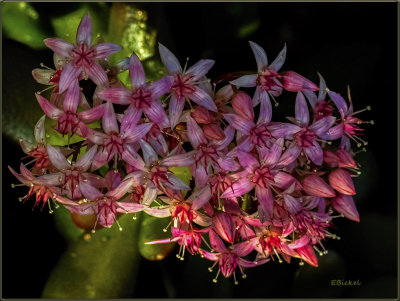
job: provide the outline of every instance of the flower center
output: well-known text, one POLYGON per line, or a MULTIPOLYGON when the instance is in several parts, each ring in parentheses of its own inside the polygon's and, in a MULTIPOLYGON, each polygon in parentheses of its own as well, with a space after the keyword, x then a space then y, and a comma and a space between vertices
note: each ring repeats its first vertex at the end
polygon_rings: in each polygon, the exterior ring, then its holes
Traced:
POLYGON ((68 133, 75 133, 78 128, 79 120, 76 114, 71 112, 67 112, 61 116, 58 121, 57 131, 64 135, 68 133))
POLYGON ((151 92, 148 91, 141 88, 138 89, 132 93, 131 97, 136 109, 149 108, 150 108, 151 104, 151 100, 152 100, 151 96, 151 92))
POLYGON ((150 180, 158 187, 162 186, 162 182, 169 182, 167 172, 168 174, 168 168, 164 166, 155 165, 157 166, 153 166, 150 170, 150 174, 149 179, 150 180))
POLYGON ((179 98, 187 96, 193 93, 194 93, 195 90, 190 83, 192 76, 184 76, 183 78, 181 74, 177 74, 174 81, 173 86, 172 84, 171 89, 175 94, 175 95, 179 97, 179 98))
POLYGON ((95 58, 95 51, 90 48, 84 43, 81 44, 76 46, 71 52, 71 56, 75 67, 84 66, 88 67, 92 66, 94 58, 95 58))
POLYGON ((204 145, 199 145, 197 155, 196 153, 195 158, 196 164, 199 163, 203 165, 203 166, 207 166, 207 159, 209 159, 215 163, 217 163, 217 161, 218 155, 215 147, 206 145, 202 144, 204 145))
POLYGON ((79 176, 80 172, 77 170, 68 170, 64 172, 65 177, 64 178, 63 189, 69 191, 71 195, 70 194, 71 199, 78 199, 82 197, 79 187, 79 176))
POLYGON ((104 142, 103 147, 107 149, 108 155, 107 161, 108 160, 109 160, 111 155, 117 152, 120 157, 122 156, 123 148, 123 140, 118 136, 114 134, 112 135, 110 135, 108 139, 104 142))
POLYGON ((34 166, 42 169, 44 168, 48 168, 50 165, 50 161, 47 152, 46 148, 42 145, 39 145, 38 147, 29 152, 29 156, 30 156, 37 159, 34 166))
POLYGON ((257 185, 262 186, 260 187, 266 188, 271 185, 269 184, 272 182, 274 182, 274 177, 272 176, 268 167, 262 167, 259 169, 255 170, 253 175, 251 179, 251 181, 257 185))
POLYGON ((312 146, 317 136, 316 135, 314 132, 306 128, 303 128, 302 130, 295 135, 296 141, 298 146, 301 147, 308 147, 312 146))
POLYGON ((314 112, 314 116, 315 120, 319 120, 327 116, 331 116, 333 112, 333 109, 329 102, 323 101, 317 103, 314 112))
POLYGON ((273 137, 271 133, 267 128, 266 124, 261 124, 256 126, 250 131, 250 135, 252 144, 257 146, 264 147, 269 147, 269 143, 271 138, 273 137))
POLYGON ((261 72, 260 72, 258 77, 257 80, 257 85, 262 87, 265 91, 275 91, 281 89, 281 84, 279 81, 279 75, 276 71, 267 69, 266 69, 261 72))

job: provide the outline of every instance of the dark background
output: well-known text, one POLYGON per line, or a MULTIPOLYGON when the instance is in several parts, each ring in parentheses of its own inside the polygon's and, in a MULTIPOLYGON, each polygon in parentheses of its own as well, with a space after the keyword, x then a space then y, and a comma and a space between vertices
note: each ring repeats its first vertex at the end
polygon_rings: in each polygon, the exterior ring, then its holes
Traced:
MULTIPOLYGON (((313 298, 395 298, 397 294, 397 151, 397 123, 398 119, 397 76, 397 13, 398 3, 387 3, 146 3, 139 4, 149 12, 149 21, 158 31, 157 40, 168 47, 182 63, 190 56, 189 66, 201 58, 215 59, 216 63, 208 75, 212 78, 231 71, 256 70, 256 64, 248 40, 254 41, 265 49, 271 63, 286 42, 288 50, 287 59, 282 70, 294 70, 318 84, 317 70, 323 75, 329 88, 346 96, 346 86, 350 84, 355 110, 371 106, 373 110, 357 116, 364 120, 374 120, 376 125, 365 125, 368 152, 355 156, 362 165, 362 174, 355 182, 358 194, 355 198, 361 221, 356 223, 346 219, 335 219, 336 232, 342 239, 326 241, 325 247, 329 250, 328 255, 321 257, 319 269, 306 266, 300 268, 296 259, 291 264, 271 262, 247 271, 248 277, 234 287, 232 278, 212 284, 213 275, 206 270, 210 263, 196 256, 187 256, 184 262, 178 261, 173 254, 163 262, 149 262, 142 259, 135 294, 129 297, 191 297, 294 298, 298 297, 313 298), (360 280, 361 286, 336 287, 330 284, 333 279, 360 280), (259 27, 245 37, 238 37, 238 31, 242 26, 258 21, 259 27), (165 289, 161 280, 162 274, 166 274, 175 290, 173 294, 165 289)), ((2 247, 3 298, 38 298, 53 266, 66 247, 66 243, 54 227, 52 217, 47 211, 31 210, 32 201, 22 204, 17 201, 23 190, 11 190, 10 183, 16 183, 7 168, 7 164, 17 169, 23 154, 19 147, 10 137, 3 135, 2 247)), ((31 70, 38 67, 43 60, 51 61, 52 52, 48 50, 34 51, 17 42, 3 38, 3 95, 10 95, 16 89, 24 89, 24 82, 31 81, 31 70)), ((47 14, 59 14, 74 9, 75 3, 34 3, 45 25, 47 14)), ((279 98, 280 106, 274 110, 273 119, 293 115, 295 94, 286 92, 279 98)), ((3 101, 3 117, 7 111, 3 101)))

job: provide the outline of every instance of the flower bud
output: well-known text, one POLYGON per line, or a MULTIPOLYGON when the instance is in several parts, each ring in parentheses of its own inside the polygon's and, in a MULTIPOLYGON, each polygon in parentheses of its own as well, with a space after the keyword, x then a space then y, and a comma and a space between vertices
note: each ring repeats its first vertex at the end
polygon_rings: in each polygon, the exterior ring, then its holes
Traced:
POLYGON ((339 192, 346 195, 354 195, 356 194, 354 185, 350 175, 346 170, 339 168, 335 170, 329 175, 329 182, 332 187, 339 192))

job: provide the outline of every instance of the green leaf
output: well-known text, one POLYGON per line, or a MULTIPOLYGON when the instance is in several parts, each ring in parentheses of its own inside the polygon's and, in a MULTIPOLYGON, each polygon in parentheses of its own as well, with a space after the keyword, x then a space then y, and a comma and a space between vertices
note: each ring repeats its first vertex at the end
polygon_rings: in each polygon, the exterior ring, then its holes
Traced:
POLYGON ((40 49, 46 47, 42 41, 50 35, 41 25, 39 15, 30 3, 22 2, 4 2, 2 5, 2 18, 3 32, 5 37, 12 39, 27 45, 35 49, 40 49))
POLYGON ((133 286, 137 274, 140 257, 138 251, 138 233, 140 220, 133 221, 131 215, 123 215, 118 220, 124 231, 119 231, 117 224, 110 228, 104 228, 89 236, 86 234, 84 240, 83 238, 71 244, 58 263, 52 272, 46 285, 42 293, 42 298, 49 298, 58 299, 65 298, 69 299, 76 298, 95 298, 99 299, 114 298, 123 298, 131 295, 133 286))
POLYGON ((186 167, 173 167, 169 169, 174 173, 175 177, 176 176, 182 180, 182 181, 188 185, 189 185, 192 178, 192 175, 189 167, 185 166, 186 167))
POLYGON ((64 206, 60 206, 57 210, 54 211, 54 218, 56 227, 59 232, 70 242, 75 242, 81 239, 82 239, 82 235, 84 234, 84 230, 81 229, 76 226, 71 217, 71 215, 70 211, 65 208, 64 206))
POLYGON ((150 244, 144 244, 148 242, 172 237, 170 231, 164 232, 163 231, 168 225, 172 219, 170 217, 164 218, 158 218, 147 215, 144 215, 142 220, 138 243, 139 243, 139 250, 141 255, 145 258, 149 260, 162 260, 170 254, 175 247, 176 243, 150 244))

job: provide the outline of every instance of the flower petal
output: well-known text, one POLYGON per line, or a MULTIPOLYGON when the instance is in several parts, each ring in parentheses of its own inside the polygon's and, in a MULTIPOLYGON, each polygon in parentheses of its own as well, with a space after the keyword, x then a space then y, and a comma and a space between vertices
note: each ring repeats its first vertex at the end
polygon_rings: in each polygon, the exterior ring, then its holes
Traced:
POLYGON ((234 197, 241 196, 247 193, 253 189, 255 185, 255 184, 251 182, 246 178, 243 178, 238 181, 232 184, 232 186, 227 189, 221 196, 223 198, 229 198, 234 197))
POLYGON ((45 45, 56 53, 61 55, 64 57, 69 57, 70 55, 71 50, 75 47, 74 46, 68 42, 65 41, 65 40, 57 38, 48 38, 44 40, 45 45))
POLYGON ((263 211, 268 217, 272 217, 274 205, 274 200, 271 189, 268 187, 266 188, 256 185, 256 195, 260 206, 263 211))
POLYGON ((86 123, 91 123, 99 119, 104 115, 105 109, 105 104, 101 104, 103 105, 99 105, 91 109, 78 113, 78 116, 80 120, 86 123))
POLYGON ((85 67, 85 71, 88 76, 95 84, 99 86, 108 87, 109 85, 108 78, 106 73, 101 66, 97 63, 93 63, 90 67, 85 67))
POLYGON ((264 161, 266 166, 273 167, 277 164, 280 158, 282 153, 282 149, 284 141, 284 139, 283 138, 279 138, 271 147, 267 153, 263 156, 261 156, 263 161, 264 161))
POLYGON ((242 117, 250 121, 254 121, 254 115, 253 104, 251 99, 247 94, 243 92, 239 92, 231 99, 232 106, 236 113, 242 117))
POLYGON ((92 163, 94 157, 97 151, 97 145, 94 145, 81 157, 76 161, 75 167, 77 167, 81 169, 81 171, 85 171, 89 169, 89 168, 92 163))
POLYGON ((286 123, 273 123, 275 124, 271 124, 268 126, 268 130, 272 133, 273 136, 277 138, 284 137, 289 137, 296 133, 300 131, 301 129, 300 127, 294 124, 286 123))
POLYGON ((360 221, 359 214, 355 205, 353 198, 349 195, 339 194, 338 196, 332 199, 332 205, 335 209, 337 211, 342 214, 347 218, 354 221, 358 222, 360 221))
POLYGON ((260 100, 261 104, 260 107, 260 112, 257 124, 261 124, 263 123, 267 124, 271 121, 272 115, 272 108, 270 99, 268 93, 264 91, 263 93, 260 93, 260 100))
POLYGON ((331 99, 335 104, 338 109, 338 110, 342 117, 346 115, 348 112, 348 108, 346 102, 343 97, 339 94, 335 92, 331 91, 329 91, 328 94, 331 99))
POLYGON ((237 154, 239 161, 241 166, 250 172, 259 167, 260 167, 260 163, 249 153, 244 152, 242 151, 238 151, 237 154))
POLYGON ((215 61, 214 60, 206 59, 201 59, 187 70, 185 73, 186 75, 190 75, 189 74, 193 76, 191 79, 192 81, 196 81, 205 75, 212 67, 215 63, 215 61))
POLYGON ((116 188, 112 190, 107 192, 106 195, 116 200, 120 199, 121 198, 130 190, 132 186, 135 182, 135 180, 133 177, 129 177, 129 178, 123 180, 116 188))
POLYGON ((109 57, 112 54, 119 52, 122 48, 121 46, 113 43, 100 43, 93 47, 93 48, 95 51, 95 55, 96 59, 105 59, 109 57))
POLYGON ((274 177, 274 181, 276 186, 283 189, 287 189, 288 188, 295 183, 296 183, 297 180, 291 175, 287 173, 282 171, 283 172, 278 172, 274 177))
POLYGON ((156 199, 157 195, 157 188, 149 186, 148 186, 145 191, 143 197, 142 204, 149 205, 156 199))
POLYGON ((187 131, 189 140, 193 148, 197 148, 200 144, 204 144, 208 142, 207 141, 204 135, 204 134, 199 126, 191 116, 187 116, 187 131))
POLYGON ((38 83, 47 85, 51 85, 50 80, 53 75, 56 71, 47 69, 35 68, 37 69, 32 70, 32 75, 33 77, 38 83))
POLYGON ((310 175, 303 180, 303 188, 305 192, 309 195, 313 196, 328 197, 335 197, 336 195, 333 189, 320 177, 316 175, 310 175))
MULTIPOLYGON (((182 97, 177 97, 174 93, 171 97, 169 104, 169 116, 171 129, 174 129, 175 127, 179 122, 180 116, 181 118, 182 113, 185 103, 185 99, 182 97)), ((199 108, 201 107, 196 107, 199 108)))
POLYGON ((182 154, 180 154, 172 156, 166 157, 162 160, 160 164, 164 166, 171 167, 177 166, 175 167, 189 166, 193 164, 195 162, 194 157, 194 151, 193 151, 182 154))
POLYGON ((124 105, 132 103, 131 102, 131 96, 132 92, 124 88, 109 88, 108 89, 104 89, 104 90, 99 92, 98 95, 101 98, 109 101, 116 104, 120 104, 124 105))
POLYGON ((308 89, 306 90, 318 91, 318 88, 314 83, 297 73, 292 71, 287 71, 282 74, 283 84, 283 88, 288 91, 295 92, 297 92, 308 89))
POLYGON ((151 106, 147 108, 143 108, 144 113, 146 114, 149 119, 158 125, 163 128, 169 127, 169 121, 164 108, 161 103, 158 99, 153 99, 152 103, 151 101, 151 106))
POLYGON ((74 81, 78 79, 80 75, 82 70, 81 67, 74 67, 70 64, 69 64, 64 67, 64 68, 61 74, 58 89, 59 87, 59 91, 58 93, 60 94, 67 90, 73 82, 74 81))
POLYGON ((64 112, 69 112, 76 113, 77 108, 80 101, 80 89, 79 85, 78 80, 74 80, 70 85, 66 91, 64 100, 63 105, 64 112))
POLYGON ((190 93, 188 96, 191 100, 200 105, 211 111, 216 112, 218 111, 214 101, 209 94, 208 94, 203 90, 199 87, 193 86, 194 92, 190 93))
POLYGON ((278 163, 278 165, 283 166, 287 166, 297 159, 301 151, 301 147, 300 149, 295 143, 292 143, 289 148, 285 151, 281 157, 281 158, 278 163))
POLYGON ((143 124, 137 125, 136 127, 126 130, 121 137, 122 138, 125 140, 125 143, 132 143, 138 141, 142 138, 148 133, 152 126, 152 124, 150 123, 145 123, 143 124))
POLYGON ((45 119, 46 115, 43 115, 38 121, 35 126, 34 129, 34 133, 35 139, 37 143, 45 143, 45 127, 44 129, 45 119))
POLYGON ((336 117, 332 116, 326 116, 315 122, 308 128, 313 131, 314 131, 315 134, 319 136, 325 134, 331 126, 335 123, 336 117))
POLYGON ((299 212, 303 210, 303 207, 297 198, 294 198, 293 196, 286 194, 284 194, 284 199, 287 209, 290 214, 295 215, 299 212))
POLYGON ((242 133, 242 134, 249 135, 251 130, 255 127, 255 126, 254 122, 250 121, 239 116, 235 114, 223 114, 224 118, 228 121, 231 126, 242 133))
POLYGON ((79 188, 81 192, 87 199, 91 200, 95 200, 98 198, 104 197, 103 196, 103 195, 99 190, 94 187, 82 181, 79 183, 79 188))
POLYGON ((197 210, 199 209, 211 199, 212 194, 209 185, 207 185, 202 188, 195 191, 188 199, 188 201, 194 202, 192 204, 192 208, 193 210, 197 210))
POLYGON ((134 53, 133 52, 130 58, 130 76, 132 84, 132 89, 135 90, 144 87, 146 83, 146 79, 144 70, 141 62, 138 56, 134 53))
POLYGON ((124 112, 124 116, 121 121, 121 133, 123 133, 129 129, 136 126, 142 116, 142 111, 140 110, 135 109, 135 107, 133 106, 129 106, 127 110, 124 112))
POLYGON ((47 146, 47 153, 51 162, 58 170, 62 170, 70 168, 71 166, 70 164, 63 154, 58 150, 49 144, 47 146))
POLYGON ((92 32, 92 25, 91 18, 89 13, 87 13, 82 19, 77 30, 77 34, 76 39, 78 45, 82 43, 84 43, 88 46, 92 45, 91 44, 92 32))
POLYGON ((229 243, 233 243, 234 239, 235 232, 235 228, 231 217, 228 213, 224 212, 220 212, 212 218, 212 226, 215 232, 224 240, 229 243))
POLYGON ((152 163, 157 162, 158 159, 158 155, 157 154, 152 147, 148 143, 143 140, 140 140, 140 143, 144 158, 146 165, 146 166, 150 166, 152 163))
POLYGON ((173 175, 169 174, 168 177, 168 183, 167 181, 163 182, 164 185, 174 190, 190 190, 190 187, 180 179, 177 177, 173 175))
POLYGON ((314 141, 313 146, 303 148, 305 153, 310 160, 315 164, 320 166, 323 162, 323 152, 320 146, 317 141, 314 141))
POLYGON ((209 231, 210 242, 213 249, 218 252, 222 252, 221 253, 226 251, 226 248, 223 242, 217 234, 212 230, 209 231))
POLYGON ((329 182, 332 187, 336 190, 342 194, 349 195, 354 195, 356 194, 355 187, 349 172, 341 168, 338 168, 329 174, 329 182))
POLYGON ((284 63, 286 59, 286 55, 287 51, 286 42, 283 48, 275 59, 268 67, 268 69, 272 69, 275 71, 279 71, 282 66, 284 63))
POLYGON ((174 80, 173 76, 165 76, 159 80, 148 85, 150 86, 146 87, 150 90, 153 98, 158 98, 166 94, 170 89, 174 81, 174 80))
POLYGON ((258 74, 253 74, 249 75, 245 75, 239 78, 232 81, 230 81, 230 84, 240 87, 252 87, 256 86, 256 82, 258 77, 258 74))
POLYGON ((145 165, 145 163, 140 155, 136 153, 133 149, 128 150, 124 150, 122 154, 122 159, 130 165, 139 170, 143 170, 142 171, 146 170, 145 165))
POLYGON ((309 112, 306 101, 304 95, 300 92, 298 92, 296 97, 295 110, 295 115, 297 124, 301 127, 306 127, 309 123, 309 112))
POLYGON ((102 121, 102 124, 104 132, 110 135, 110 134, 115 133, 119 133, 119 129, 117 121, 115 112, 113 106, 110 102, 106 102, 105 106, 105 110, 102 121))
POLYGON ((182 69, 180 64, 179 62, 173 53, 163 45, 159 42, 159 50, 161 59, 163 64, 166 68, 167 69, 169 74, 178 73, 182 73, 182 69))
POLYGON ((268 61, 267 56, 263 48, 257 44, 251 41, 249 41, 250 46, 253 52, 257 63, 257 67, 258 71, 260 71, 264 69, 268 64, 268 61))

